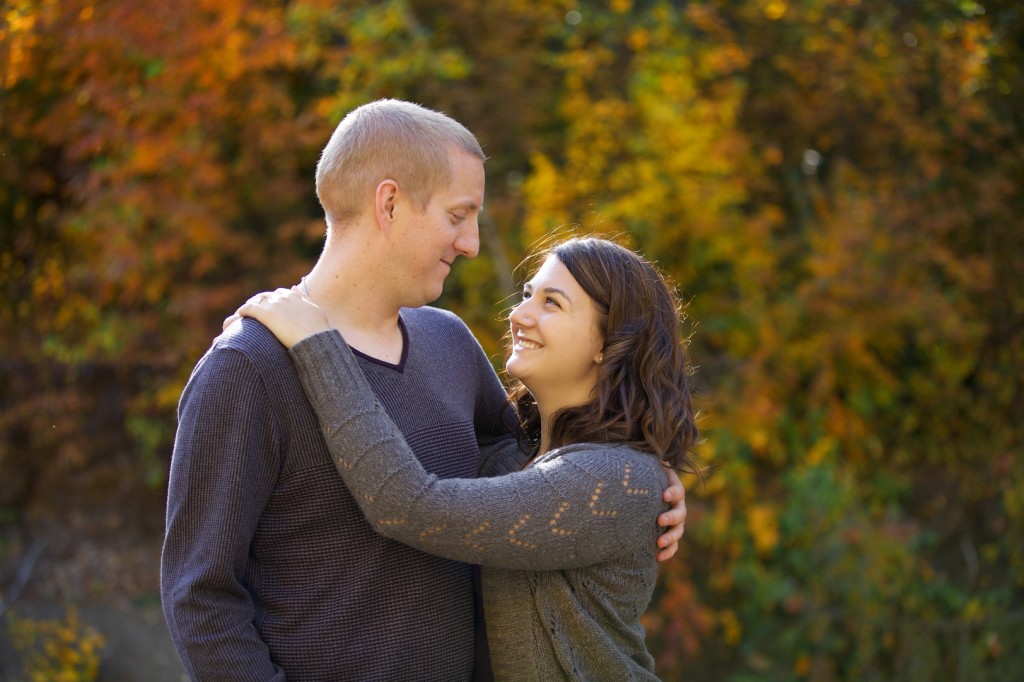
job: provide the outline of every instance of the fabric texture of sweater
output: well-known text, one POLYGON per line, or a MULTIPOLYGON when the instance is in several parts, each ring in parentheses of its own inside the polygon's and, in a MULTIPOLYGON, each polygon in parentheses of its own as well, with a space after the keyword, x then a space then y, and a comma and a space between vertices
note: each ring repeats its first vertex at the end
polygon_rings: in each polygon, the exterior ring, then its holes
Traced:
POLYGON ((668 507, 660 499, 667 481, 658 458, 623 445, 583 443, 547 452, 521 471, 493 478, 444 480, 424 470, 363 379, 356 359, 337 332, 323 332, 303 340, 290 350, 308 397, 317 413, 339 472, 374 528, 382 534, 440 556, 482 565, 485 614, 493 669, 497 680, 654 680, 653 659, 646 650, 640 617, 652 597, 658 568, 653 548, 658 534, 657 515, 668 507))
MULTIPOLYGON (((386 538, 373 531, 339 476, 288 353, 262 324, 245 318, 220 336, 195 368, 179 404, 179 422, 170 471, 166 532, 161 567, 161 595, 170 634, 189 675, 195 680, 468 680, 474 665, 474 602, 471 565, 428 554, 386 538)), ((353 365, 403 433, 420 463, 439 478, 476 476, 480 460, 478 438, 493 445, 512 442, 500 425, 508 408, 505 393, 478 343, 458 317, 435 308, 402 309, 405 352, 398 366, 359 357, 353 365)))

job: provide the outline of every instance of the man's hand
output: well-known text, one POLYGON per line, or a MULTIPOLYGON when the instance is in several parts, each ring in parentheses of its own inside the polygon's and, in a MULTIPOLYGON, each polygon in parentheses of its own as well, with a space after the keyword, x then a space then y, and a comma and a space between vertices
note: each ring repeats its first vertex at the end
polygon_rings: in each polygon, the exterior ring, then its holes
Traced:
POLYGON ((665 561, 671 558, 678 550, 678 544, 683 535, 686 517, 685 490, 675 470, 666 467, 666 473, 669 483, 663 494, 664 501, 673 505, 672 509, 660 515, 658 519, 658 525, 668 529, 658 539, 657 544, 660 549, 657 556, 658 561, 665 561))

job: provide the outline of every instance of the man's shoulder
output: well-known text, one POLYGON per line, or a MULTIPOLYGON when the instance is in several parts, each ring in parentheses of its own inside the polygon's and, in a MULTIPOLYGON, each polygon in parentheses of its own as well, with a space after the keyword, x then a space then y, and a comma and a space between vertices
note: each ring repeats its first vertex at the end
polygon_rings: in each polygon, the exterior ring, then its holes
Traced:
POLYGON ((214 339, 211 350, 226 349, 234 350, 247 356, 254 360, 284 358, 288 357, 287 351, 270 330, 261 323, 251 318, 242 318, 230 326, 219 336, 214 339))
POLYGON ((205 368, 207 372, 219 373, 217 368, 230 372, 241 366, 250 367, 254 375, 293 370, 287 351, 270 330, 258 321, 248 318, 243 318, 231 325, 220 335, 214 339, 211 345, 197 365, 194 373, 198 373, 205 368))
POLYGON ((469 330, 458 315, 450 311, 432 306, 421 306, 414 308, 401 308, 401 317, 407 325, 427 326, 434 325, 445 327, 451 327, 469 330))
POLYGON ((429 306, 423 306, 415 308, 402 308, 401 313, 402 320, 411 336, 423 334, 439 342, 448 344, 455 343, 476 343, 475 337, 464 321, 457 315, 451 311, 429 306))
POLYGON ((222 404, 226 401, 236 401, 244 395, 248 400, 258 395, 288 411, 302 404, 302 391, 298 376, 287 350, 279 342, 270 330, 255 320, 244 318, 233 324, 212 342, 210 347, 194 367, 182 395, 182 404, 190 400, 208 401, 212 404, 222 404))

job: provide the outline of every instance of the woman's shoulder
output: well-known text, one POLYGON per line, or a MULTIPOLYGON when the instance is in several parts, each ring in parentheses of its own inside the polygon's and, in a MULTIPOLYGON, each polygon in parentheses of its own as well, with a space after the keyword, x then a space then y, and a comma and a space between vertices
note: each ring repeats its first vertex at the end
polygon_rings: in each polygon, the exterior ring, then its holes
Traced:
POLYGON ((594 457, 633 461, 657 465, 659 461, 656 455, 639 449, 627 443, 582 442, 569 444, 553 449, 538 458, 537 462, 550 460, 581 453, 586 453, 594 457))
POLYGON ((590 443, 579 443, 553 450, 533 464, 553 488, 563 493, 571 508, 583 512, 588 524, 611 524, 616 538, 623 548, 635 550, 638 534, 657 531, 655 517, 668 508, 661 496, 668 482, 663 467, 655 455, 624 444, 590 443), (543 469, 549 469, 551 475, 546 475, 543 469))
POLYGON ((635 483, 645 488, 657 488, 660 492, 665 486, 666 480, 662 465, 657 456, 626 444, 585 442, 567 445, 553 450, 535 460, 533 466, 542 467, 570 464, 605 478, 613 474, 626 481, 635 483))

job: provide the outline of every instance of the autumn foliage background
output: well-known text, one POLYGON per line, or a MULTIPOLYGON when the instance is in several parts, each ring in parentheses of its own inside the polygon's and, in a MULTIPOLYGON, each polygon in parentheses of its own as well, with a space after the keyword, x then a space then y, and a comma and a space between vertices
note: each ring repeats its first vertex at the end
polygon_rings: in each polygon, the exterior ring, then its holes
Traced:
POLYGON ((660 676, 673 680, 1009 680, 1024 674, 1024 126, 1024 9, 1012 0, 707 0, 703 2, 524 0, 247 1, 7 0, 0 18, 0 589, 10 589, 26 553, 44 537, 49 594, 71 601, 153 589, 176 402, 191 369, 230 312, 253 291, 295 283, 318 256, 324 228, 313 190, 314 162, 338 120, 355 105, 384 96, 410 99, 444 111, 473 129, 489 154, 481 257, 456 267, 440 304, 461 313, 497 362, 505 299, 516 290, 513 267, 535 241, 558 227, 615 235, 664 267, 688 301, 705 439, 699 455, 714 470, 704 487, 689 480, 687 535, 679 556, 666 565, 646 621, 660 676))

